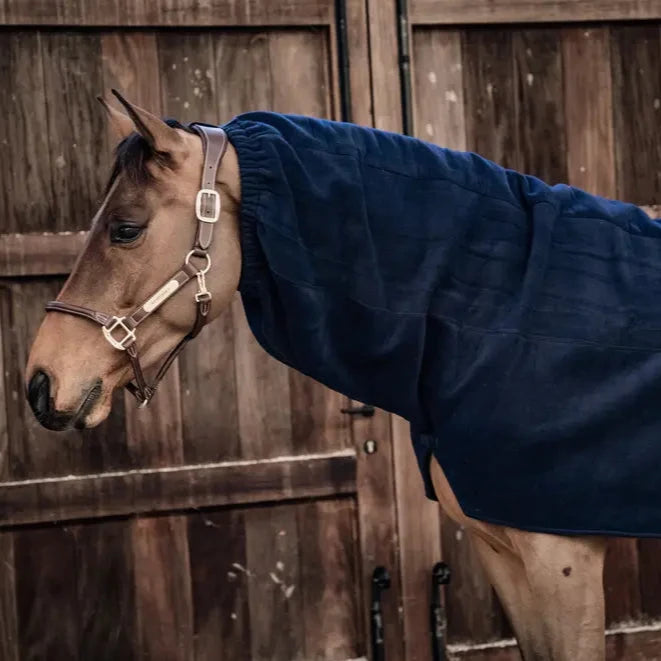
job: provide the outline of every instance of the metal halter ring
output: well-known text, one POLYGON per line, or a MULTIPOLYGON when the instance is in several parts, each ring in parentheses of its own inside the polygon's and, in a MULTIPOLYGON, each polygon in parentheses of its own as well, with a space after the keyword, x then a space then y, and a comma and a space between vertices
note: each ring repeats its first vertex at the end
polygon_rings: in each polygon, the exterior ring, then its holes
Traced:
POLYGON ((199 250, 193 249, 186 255, 185 260, 185 264, 188 265, 190 264, 190 260, 193 256, 201 258, 203 257, 206 258, 206 265, 203 269, 199 269, 198 273, 206 274, 210 270, 211 264, 211 260, 209 254, 205 252, 200 254, 199 250))
POLYGON ((125 317, 117 317, 115 316, 110 319, 109 325, 102 326, 102 331, 105 338, 114 348, 124 351, 131 344, 136 340, 136 333, 124 323, 125 317), (124 333, 124 337, 117 339, 112 334, 115 329, 119 329, 124 333))

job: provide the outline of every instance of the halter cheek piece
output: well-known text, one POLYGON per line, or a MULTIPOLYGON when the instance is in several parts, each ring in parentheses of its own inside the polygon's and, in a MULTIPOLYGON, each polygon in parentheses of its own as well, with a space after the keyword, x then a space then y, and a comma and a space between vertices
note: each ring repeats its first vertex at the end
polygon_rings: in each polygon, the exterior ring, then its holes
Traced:
POLYGON ((104 338, 117 350, 126 351, 134 373, 135 383, 129 382, 126 387, 137 399, 140 407, 146 406, 154 395, 157 386, 176 357, 190 340, 197 336, 207 321, 212 295, 207 289, 205 277, 211 266, 211 259, 208 250, 212 242, 214 225, 220 216, 221 201, 215 186, 217 170, 227 147, 227 136, 222 129, 193 123, 190 127, 199 134, 203 144, 204 158, 201 187, 197 194, 195 205, 195 213, 198 223, 194 245, 185 257, 182 267, 148 299, 128 316, 109 315, 84 307, 60 301, 51 301, 46 304, 46 311, 66 313, 82 317, 101 325, 104 338), (190 331, 172 350, 159 369, 152 385, 147 385, 138 356, 136 329, 145 319, 158 309, 188 282, 197 278, 197 291, 194 297, 196 308, 196 319, 190 331))

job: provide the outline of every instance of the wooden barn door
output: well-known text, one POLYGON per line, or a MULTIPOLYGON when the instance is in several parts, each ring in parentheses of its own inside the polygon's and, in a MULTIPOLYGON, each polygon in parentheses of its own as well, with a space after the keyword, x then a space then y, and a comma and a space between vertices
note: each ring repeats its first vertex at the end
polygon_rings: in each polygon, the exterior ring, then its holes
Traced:
MULTIPOLYGON (((456 2, 449 0, 409 0, 407 17, 400 2, 373 3, 383 29, 373 43, 375 121, 379 127, 412 132, 418 137, 451 148, 475 151, 502 164, 540 177, 552 183, 567 182, 592 192, 642 205, 661 204, 661 5, 657 2, 576 2, 491 0, 456 2), (400 6, 399 34, 388 18, 400 6), (401 79, 394 43, 403 48, 401 79)), ((610 542, 605 570, 609 659, 657 659, 661 657, 661 542, 622 539, 610 542)), ((456 659, 487 660, 519 659, 505 617, 471 550, 462 529, 443 516, 441 523, 441 551, 454 573, 446 596, 450 646, 456 659)), ((416 659, 431 658, 409 635, 407 643, 416 659)), ((401 557, 414 557, 416 548, 403 536, 401 557)), ((434 541, 426 537, 423 546, 433 548, 434 541)), ((408 630, 416 627, 405 615, 408 630)))
POLYGON ((30 344, 43 314, 43 303, 57 293, 83 240, 111 162, 111 142, 94 96, 115 86, 140 105, 183 121, 223 122, 246 110, 266 109, 371 123, 366 9, 362 0, 264 0, 204 3, 176 0, 141 3, 10 0, 0 4, 0 555, 0 659, 71 660, 344 660, 368 655, 368 605, 371 570, 378 564, 390 568, 394 582, 383 602, 389 660, 403 660, 390 421, 384 413, 354 421, 339 411, 350 402, 265 356, 249 333, 239 299, 185 351, 161 386, 152 406, 140 412, 129 398, 119 393, 110 419, 97 430, 53 434, 37 426, 23 399, 23 370, 30 344), (377 440, 377 453, 364 453, 364 441, 377 440))

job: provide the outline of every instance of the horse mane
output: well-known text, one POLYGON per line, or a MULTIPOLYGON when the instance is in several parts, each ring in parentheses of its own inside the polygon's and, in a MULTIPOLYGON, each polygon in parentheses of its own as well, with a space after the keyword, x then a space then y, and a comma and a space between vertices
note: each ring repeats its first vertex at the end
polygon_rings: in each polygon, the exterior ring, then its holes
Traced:
MULTIPOLYGON (((159 165, 166 167, 173 165, 169 154, 154 150, 142 135, 136 132, 123 139, 117 146, 115 152, 115 160, 107 186, 104 193, 106 195, 119 175, 123 172, 131 182, 141 186, 150 183, 153 177, 147 166, 151 162, 155 162, 159 165)), ((193 133, 188 127, 173 119, 163 120, 171 127, 193 133)))

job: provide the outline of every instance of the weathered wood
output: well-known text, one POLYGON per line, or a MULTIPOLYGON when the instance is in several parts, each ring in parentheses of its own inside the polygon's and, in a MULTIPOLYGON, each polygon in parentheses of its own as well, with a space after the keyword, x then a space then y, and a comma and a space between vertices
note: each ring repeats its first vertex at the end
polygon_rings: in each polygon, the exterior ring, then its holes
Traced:
POLYGON ((635 20, 661 19, 661 7, 658 0, 463 0, 459 3, 455 0, 411 0, 411 19, 414 24, 455 24, 534 23, 635 20))
POLYGON ((350 64, 349 78, 352 112, 352 121, 358 125, 372 126, 372 116, 370 60, 370 45, 367 24, 367 4, 362 0, 346 0, 348 47, 348 52, 350 64))
POLYGON ((126 659, 134 657, 134 635, 135 631, 133 569, 129 531, 130 527, 128 521, 108 521, 101 523, 95 523, 73 526, 71 530, 75 538, 76 550, 75 578, 78 631, 77 654, 74 658, 103 660, 126 659))
POLYGON ((265 502, 356 493, 356 457, 350 450, 335 454, 219 463, 161 469, 147 469, 35 480, 26 480, 3 483, 0 487, 0 526, 144 513, 212 506, 265 502))
POLYGON ((461 36, 459 32, 425 28, 415 30, 413 34, 413 43, 415 66, 413 73, 413 82, 415 89, 415 136, 451 149, 466 150, 466 143, 464 109, 464 88, 462 72, 461 36))
POLYGON ((40 143, 41 154, 48 149, 51 156, 51 194, 52 217, 46 219, 48 224, 39 229, 50 231, 88 229, 103 189, 109 168, 109 150, 105 117, 102 109, 89 88, 90 82, 103 80, 100 35, 60 31, 41 33, 44 89, 40 92, 47 100, 46 106, 47 138, 40 143))
POLYGON ((137 619, 137 657, 148 659, 167 659, 171 661, 187 661, 193 657, 193 612, 189 566, 186 520, 180 516, 137 518, 132 523, 134 575, 137 619))
POLYGON ((268 508, 256 508, 245 511, 246 529, 246 569, 249 573, 248 588, 251 636, 250 659, 257 661, 276 661, 303 660, 304 634, 303 604, 302 599, 299 552, 301 547, 296 515, 297 506, 277 506, 268 508))
POLYGON ((15 532, 15 552, 17 611, 18 617, 20 658, 27 661, 38 661, 44 659, 77 659, 80 636, 80 623, 77 594, 76 550, 75 530, 71 527, 50 527, 22 530, 15 532))
POLYGON ((462 47, 465 96, 466 140, 467 148, 506 167, 521 170, 522 162, 518 127, 519 111, 515 89, 515 80, 512 31, 487 29, 483 30, 468 30, 463 34, 462 47))
MULTIPOLYGON (((383 595, 382 601, 383 617, 385 624, 385 647, 388 651, 388 661, 405 661, 404 630, 400 608, 403 608, 402 593, 402 577, 400 571, 398 554, 400 539, 398 535, 396 512, 396 498, 392 440, 389 414, 378 409, 372 418, 354 418, 352 426, 353 441, 357 454, 357 481, 363 603, 368 605, 371 592, 372 572, 378 566, 384 566, 391 576, 391 586, 383 595), (367 453, 364 449, 367 440, 376 441, 375 452, 367 453)), ((364 606, 363 613, 364 621, 365 649, 361 649, 362 654, 370 659, 370 643, 369 638, 370 624, 368 608, 364 606)))
POLYGON ((245 656, 250 646, 250 617, 248 607, 248 585, 249 577, 246 571, 246 549, 244 511, 240 509, 196 513, 188 516, 192 592, 194 604, 194 635, 195 651, 194 658, 198 661, 234 661, 245 656))
POLYGON ((0 657, 5 661, 19 661, 19 649, 16 595, 16 572, 14 558, 14 532, 5 531, 0 534, 0 657))
POLYGON ((617 193, 615 183, 612 88, 609 32, 607 28, 566 28, 562 33, 564 72, 564 93, 568 180, 571 185, 581 188, 591 193, 613 198, 617 193))
POLYGON ((9 25, 45 25, 129 27, 174 26, 204 27, 289 25, 325 25, 333 19, 333 3, 328 0, 232 0, 211 3, 194 0, 155 0, 127 2, 121 0, 92 4, 79 0, 72 2, 44 2, 40 0, 4 0, 4 13, 0 7, 0 22, 9 25))
POLYGON ((28 232, 38 230, 53 229, 53 208, 51 178, 51 151, 46 146, 49 136, 42 54, 42 34, 33 32, 24 33, 11 31, 2 33, 2 56, 0 60, 0 88, 5 91, 0 96, 0 209, 0 232, 28 232))
POLYGON ((611 28, 611 41, 614 100, 614 120, 618 197, 639 204, 661 204, 661 97, 661 70, 659 66, 661 47, 661 28, 654 24, 635 26, 618 26, 611 28))
POLYGON ((412 447, 408 422, 396 416, 391 416, 395 474, 397 489, 398 534, 402 539, 400 557, 402 580, 402 600, 406 606, 403 614, 405 639, 405 660, 410 661, 426 661, 430 658, 429 619, 431 596, 431 574, 434 564, 441 559, 441 543, 439 508, 438 504, 426 498, 415 454, 412 447))
POLYGON ((76 257, 83 247, 87 237, 87 231, 79 232, 0 234, 0 278, 9 277, 59 275, 66 275, 72 270, 76 257))
POLYGON ((513 34, 513 51, 515 67, 518 119, 521 170, 534 175, 552 184, 566 183, 567 179, 563 93, 563 74, 560 34, 557 29, 534 29, 516 30, 513 34))
POLYGON ((360 591, 355 500, 346 498, 306 503, 297 508, 300 544, 300 589, 302 594, 304 627, 303 659, 352 659, 359 656, 362 607, 360 591))

